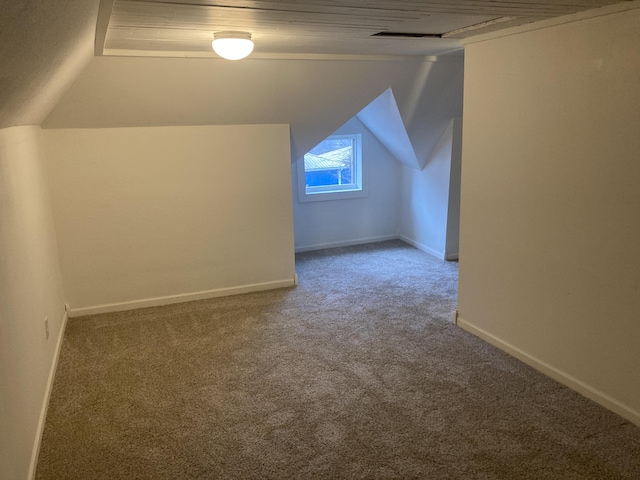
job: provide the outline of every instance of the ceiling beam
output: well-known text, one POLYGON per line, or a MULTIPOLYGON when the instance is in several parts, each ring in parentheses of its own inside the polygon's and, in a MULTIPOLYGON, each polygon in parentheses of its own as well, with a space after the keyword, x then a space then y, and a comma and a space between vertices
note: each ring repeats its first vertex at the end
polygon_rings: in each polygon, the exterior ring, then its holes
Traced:
POLYGON ((96 24, 95 43, 94 52, 95 56, 101 56, 103 55, 110 19, 114 6, 115 0, 100 0, 97 20, 96 24))

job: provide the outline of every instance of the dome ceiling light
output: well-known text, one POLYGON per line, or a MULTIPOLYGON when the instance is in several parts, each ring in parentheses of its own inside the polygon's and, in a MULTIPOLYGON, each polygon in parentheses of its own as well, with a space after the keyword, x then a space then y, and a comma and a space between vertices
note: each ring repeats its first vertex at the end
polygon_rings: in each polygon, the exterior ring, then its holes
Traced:
POLYGON ((254 45, 250 33, 238 31, 225 31, 214 33, 214 39, 212 43, 212 47, 216 54, 223 58, 230 60, 238 60, 246 57, 253 51, 254 45))

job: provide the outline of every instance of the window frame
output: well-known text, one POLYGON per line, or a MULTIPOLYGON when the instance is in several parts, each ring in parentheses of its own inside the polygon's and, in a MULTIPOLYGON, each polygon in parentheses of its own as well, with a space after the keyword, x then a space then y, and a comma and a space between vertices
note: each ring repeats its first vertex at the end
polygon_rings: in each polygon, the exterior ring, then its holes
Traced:
POLYGON ((316 186, 306 187, 306 173, 304 163, 304 156, 296 162, 298 181, 298 198, 300 202, 306 202, 360 198, 368 196, 367 173, 367 162, 363 161, 362 149, 363 151, 362 138, 362 134, 358 133, 351 134, 336 134, 328 136, 325 140, 338 139, 349 139, 353 141, 353 159, 356 181, 349 184, 316 186))

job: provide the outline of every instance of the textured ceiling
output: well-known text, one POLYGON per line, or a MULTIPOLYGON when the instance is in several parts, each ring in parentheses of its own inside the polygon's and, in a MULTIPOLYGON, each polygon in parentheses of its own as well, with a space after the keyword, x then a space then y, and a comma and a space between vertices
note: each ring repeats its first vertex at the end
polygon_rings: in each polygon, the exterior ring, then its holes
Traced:
POLYGON ((341 54, 364 55, 437 55, 460 48, 460 38, 499 29, 613 4, 621 0, 321 0, 102 0, 103 33, 99 36, 107 40, 98 47, 98 53, 111 54, 158 55, 177 54, 194 55, 212 55, 210 45, 214 31, 240 30, 252 33, 256 46, 254 55, 330 55, 341 54), (398 34, 418 35, 406 39, 398 34))

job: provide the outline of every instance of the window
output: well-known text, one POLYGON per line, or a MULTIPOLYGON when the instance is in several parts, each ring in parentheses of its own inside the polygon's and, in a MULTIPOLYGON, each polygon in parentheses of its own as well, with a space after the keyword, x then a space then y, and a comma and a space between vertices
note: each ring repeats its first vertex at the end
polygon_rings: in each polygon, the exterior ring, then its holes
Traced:
POLYGON ((351 135, 333 135, 324 140, 304 156, 298 166, 299 193, 300 201, 325 200, 365 196, 366 193, 363 188, 363 170, 361 152, 361 134, 351 135))

